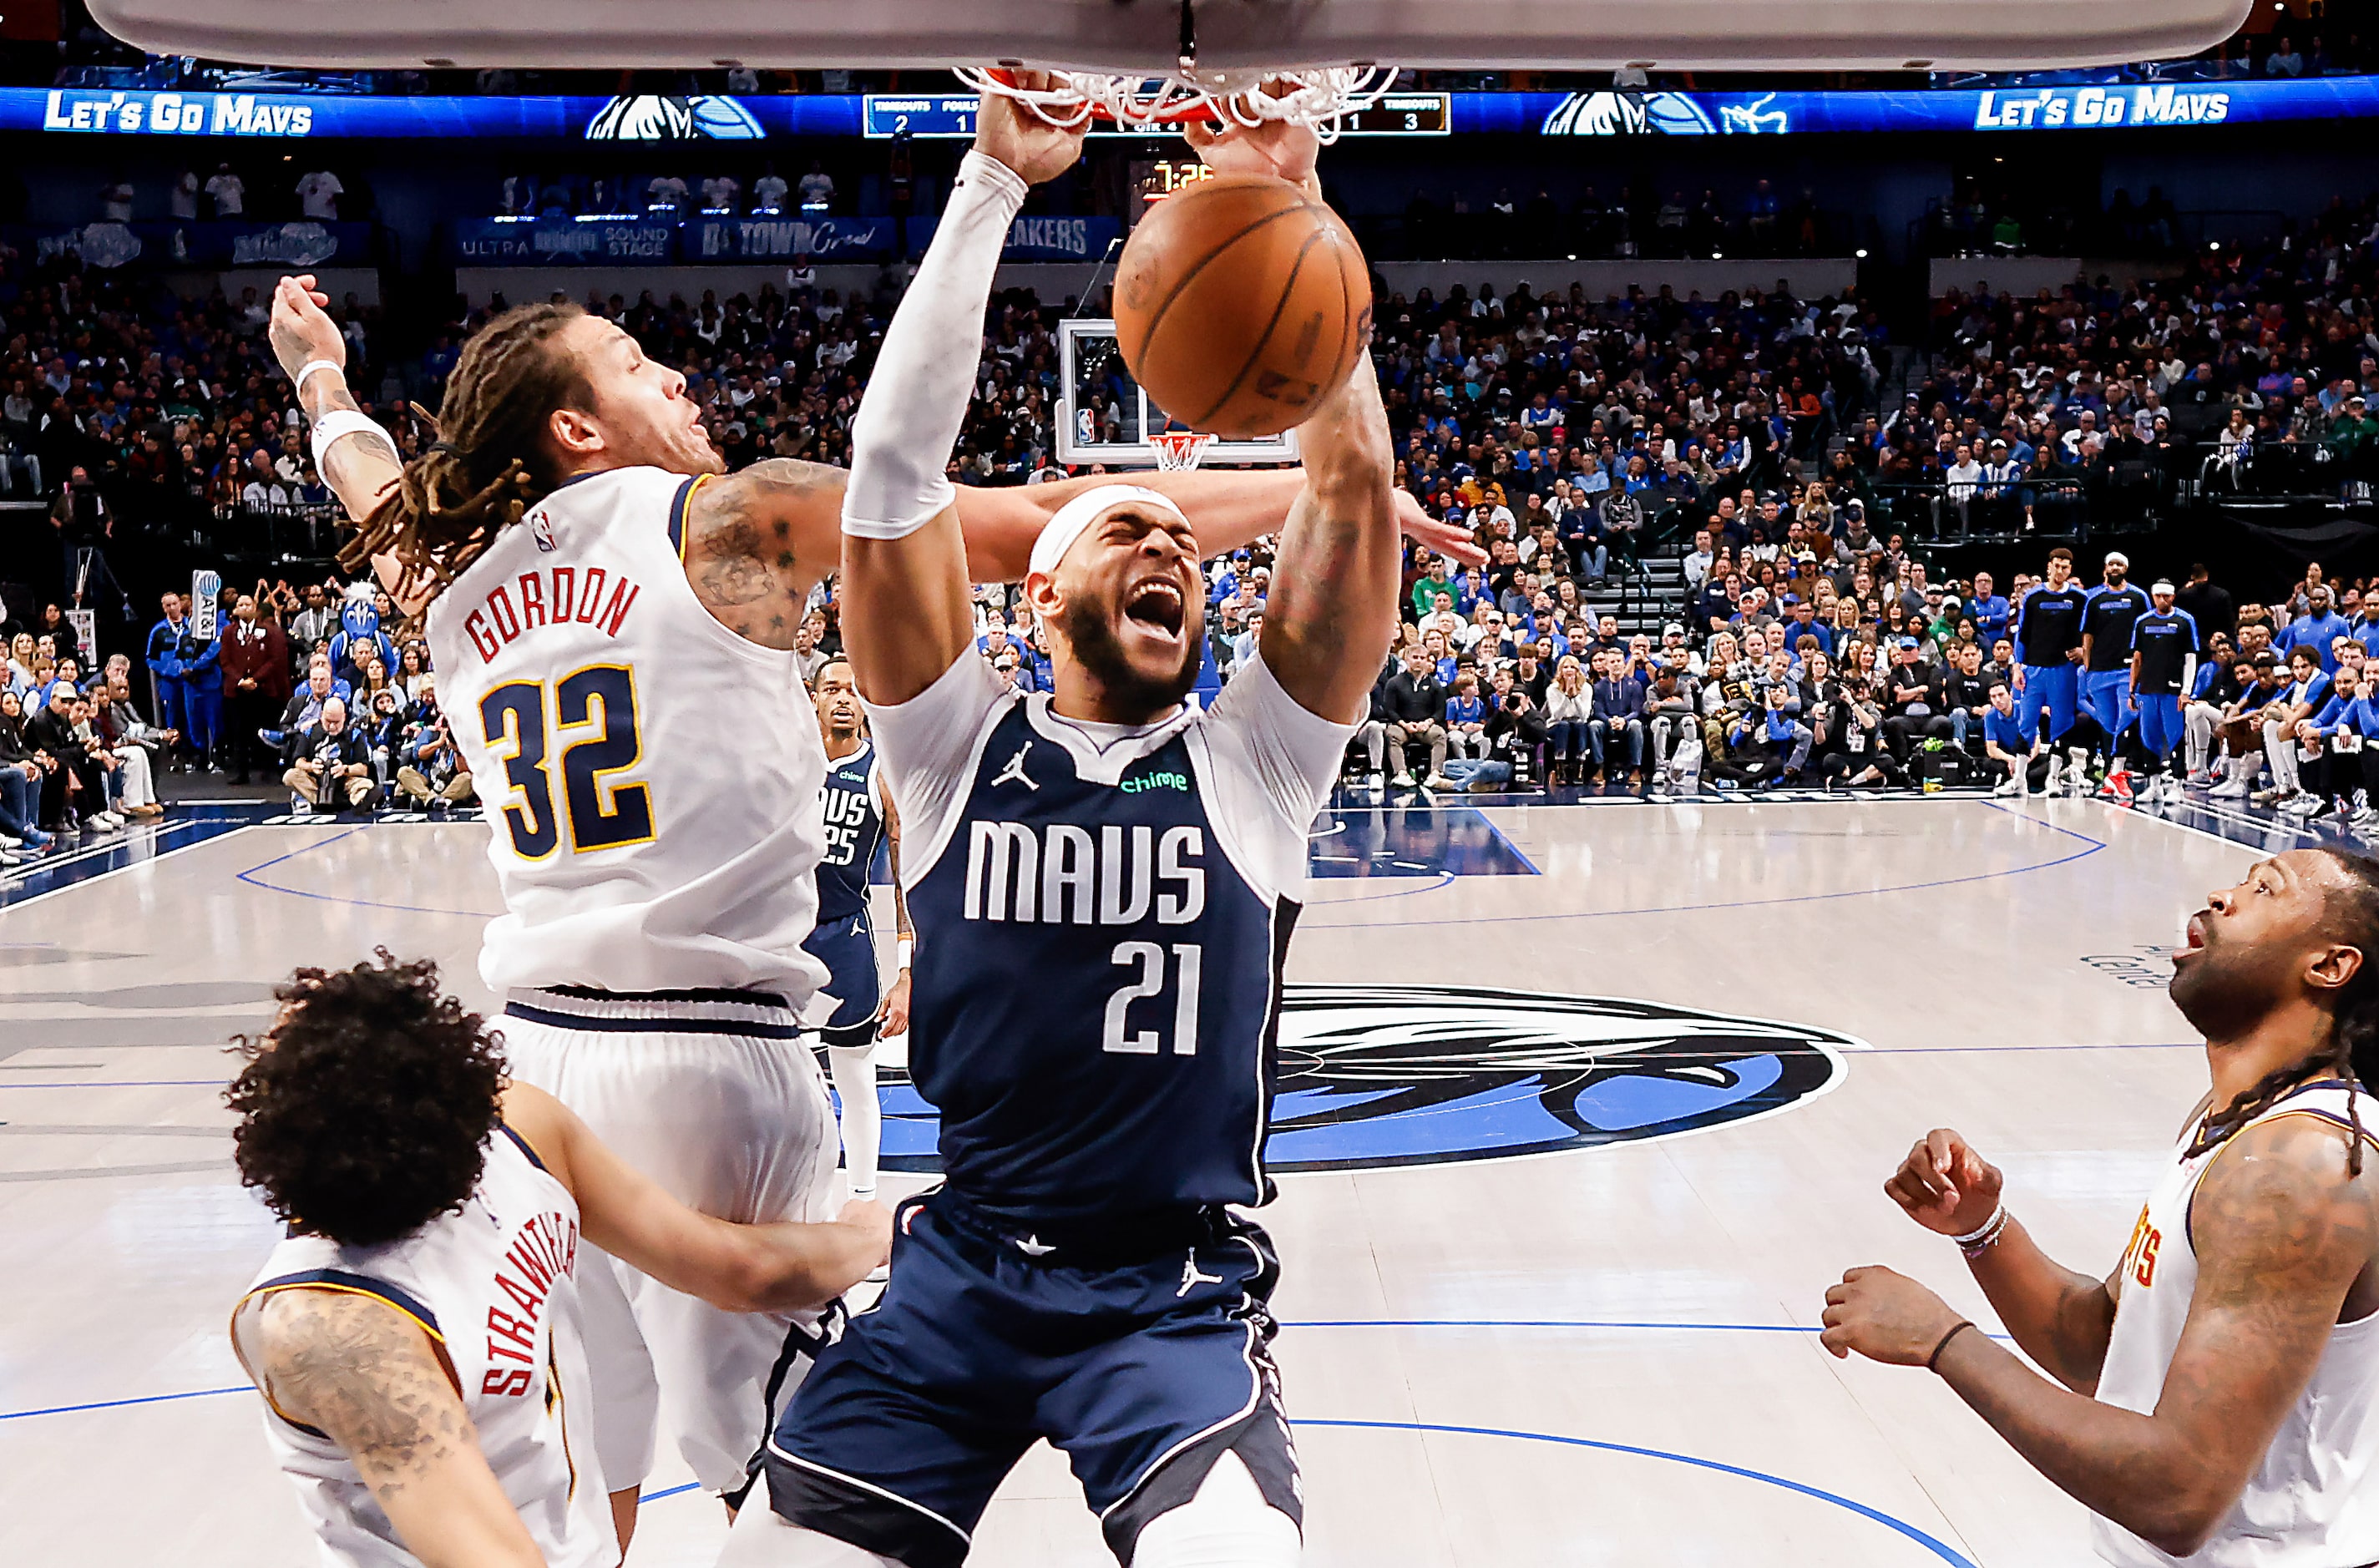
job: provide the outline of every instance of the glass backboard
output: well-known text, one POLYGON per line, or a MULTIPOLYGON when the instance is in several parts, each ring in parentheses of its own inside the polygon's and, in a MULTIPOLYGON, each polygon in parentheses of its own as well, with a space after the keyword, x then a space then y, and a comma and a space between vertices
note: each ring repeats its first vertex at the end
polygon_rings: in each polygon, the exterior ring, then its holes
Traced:
MULTIPOLYGON (((1057 461, 1068 465, 1096 463, 1117 467, 1154 467, 1159 460, 1149 437, 1169 428, 1188 429, 1159 409, 1131 376, 1117 347, 1113 320, 1078 317, 1060 320, 1058 343, 1062 390, 1056 423, 1057 461)), ((1214 440, 1203 450, 1204 464, 1287 464, 1298 460, 1294 431, 1278 436, 1247 440, 1214 440)))

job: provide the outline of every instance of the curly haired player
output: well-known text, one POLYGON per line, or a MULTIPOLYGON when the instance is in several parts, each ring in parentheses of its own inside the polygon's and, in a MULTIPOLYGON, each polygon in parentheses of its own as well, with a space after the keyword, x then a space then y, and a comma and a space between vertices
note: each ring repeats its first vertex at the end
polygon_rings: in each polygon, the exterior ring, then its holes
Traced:
POLYGON ((1921 1286, 1884 1267, 1854 1269, 1828 1292, 1823 1342, 1832 1352, 1931 1369, 2041 1472, 2092 1511, 2098 1555, 2136 1568, 2345 1568, 2379 1560, 2379 1164, 2370 1160, 2379 1078, 2379 862, 2334 850, 2292 850, 2260 862, 2192 917, 2168 992, 2204 1039, 2214 1086, 2197 1106, 2114 1272, 2101 1282, 2047 1260, 2003 1205, 2001 1175, 1953 1131, 1935 1130, 1914 1149, 1885 1189, 1918 1224, 1958 1239, 1986 1295, 2022 1349, 2056 1380, 2044 1380, 1921 1286))
POLYGON ((564 1106, 534 1087, 507 1083, 500 1038, 440 987, 434 964, 396 962, 382 949, 379 961, 335 971, 304 968, 276 992, 284 1009, 228 1092, 241 1176, 290 1227, 233 1315, 234 1347, 267 1403, 267 1440, 295 1484, 327 1562, 609 1567, 622 1556, 593 1443, 576 1272, 580 1236, 658 1280, 732 1313, 811 1309, 835 1298, 886 1256, 890 1215, 872 1203, 851 1203, 831 1223, 741 1225, 696 1213, 621 1161, 564 1106))

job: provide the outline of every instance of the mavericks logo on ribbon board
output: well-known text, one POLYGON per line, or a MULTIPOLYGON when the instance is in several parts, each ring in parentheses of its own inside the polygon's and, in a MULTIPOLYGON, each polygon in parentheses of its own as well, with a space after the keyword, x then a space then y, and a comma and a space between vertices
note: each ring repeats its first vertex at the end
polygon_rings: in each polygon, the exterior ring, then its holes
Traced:
MULTIPOLYGON (((1643 1001, 1481 987, 1346 984, 1287 984, 1279 1013, 1277 1082, 1265 1164, 1275 1174, 1482 1160, 1561 1152, 1693 1132, 1794 1109, 1833 1088, 1844 1072, 1842 1051, 1862 1043, 1832 1030, 1643 1001)), ((936 1114, 896 1072, 886 1072, 884 1152, 889 1169, 935 1170, 936 1114)))

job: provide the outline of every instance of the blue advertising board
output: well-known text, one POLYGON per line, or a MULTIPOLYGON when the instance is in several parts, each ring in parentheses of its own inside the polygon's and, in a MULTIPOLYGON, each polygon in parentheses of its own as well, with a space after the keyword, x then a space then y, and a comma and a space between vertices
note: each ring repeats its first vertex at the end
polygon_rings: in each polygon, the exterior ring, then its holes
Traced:
POLYGON ((891 217, 791 217, 757 216, 743 218, 705 218, 685 225, 683 259, 690 262, 789 259, 797 257, 836 260, 878 259, 894 255, 900 247, 899 225, 891 217))
MULTIPOLYGON (((1642 90, 1413 94, 1411 109, 1367 116, 1354 134, 1390 136, 1497 133, 1569 137, 2077 129, 2287 122, 2379 116, 2379 76, 2082 86, 1870 91, 1697 92, 1642 90)), ((972 99, 964 95, 893 95, 528 97, 392 96, 0 88, 0 129, 89 136, 250 138, 281 140, 339 138, 541 139, 646 141, 877 136, 962 137, 972 134, 972 99)))

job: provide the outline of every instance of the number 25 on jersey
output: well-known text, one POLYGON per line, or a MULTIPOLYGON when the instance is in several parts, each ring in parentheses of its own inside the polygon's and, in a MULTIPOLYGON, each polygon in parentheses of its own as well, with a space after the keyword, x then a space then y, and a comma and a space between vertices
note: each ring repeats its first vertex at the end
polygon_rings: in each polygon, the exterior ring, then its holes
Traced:
MULTIPOLYGON (((642 753, 633 672, 622 665, 585 667, 554 683, 513 681, 490 691, 478 706, 486 743, 501 764, 506 785, 501 815, 514 851, 525 860, 543 860, 561 848, 565 822, 571 850, 579 853, 649 842, 656 834, 647 784, 617 777, 639 764, 642 753), (554 788, 557 764, 561 789, 554 788)), ((481 790, 492 802, 497 792, 481 790)))

